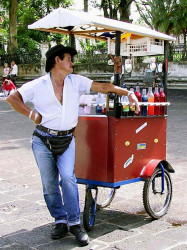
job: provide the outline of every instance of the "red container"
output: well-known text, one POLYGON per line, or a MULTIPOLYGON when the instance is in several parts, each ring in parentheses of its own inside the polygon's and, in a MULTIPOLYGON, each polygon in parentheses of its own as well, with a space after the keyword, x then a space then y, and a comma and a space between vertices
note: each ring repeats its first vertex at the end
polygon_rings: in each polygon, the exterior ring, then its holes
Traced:
POLYGON ((157 117, 130 117, 118 119, 114 117, 100 116, 81 116, 76 130, 76 150, 75 173, 77 178, 85 180, 92 180, 96 181, 98 185, 102 185, 104 183, 114 183, 118 185, 121 181, 125 181, 138 179, 143 168, 153 159, 160 159, 164 160, 166 156, 166 117, 159 116, 157 117))

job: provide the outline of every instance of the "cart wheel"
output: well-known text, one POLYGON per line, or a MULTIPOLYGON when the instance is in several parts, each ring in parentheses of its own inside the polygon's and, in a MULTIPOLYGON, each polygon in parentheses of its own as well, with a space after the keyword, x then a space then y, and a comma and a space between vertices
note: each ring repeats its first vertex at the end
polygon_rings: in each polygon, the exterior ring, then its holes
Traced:
POLYGON ((84 227, 86 230, 87 231, 91 231, 94 227, 95 222, 95 218, 96 210, 95 201, 92 197, 91 191, 90 189, 86 189, 86 193, 85 204, 83 215, 83 221, 84 227))
MULTIPOLYGON (((116 190, 117 189, 113 188, 97 187, 98 191, 97 199, 97 203, 96 208, 99 210, 108 206, 109 206, 114 198, 116 191, 116 190)), ((93 196, 93 192, 96 190, 92 190, 92 198, 93 196)))
POLYGON ((164 168, 164 173, 162 173, 162 169, 160 168, 156 168, 153 174, 150 179, 145 181, 143 191, 143 200, 144 206, 146 211, 152 218, 157 219, 161 217, 166 214, 170 205, 171 200, 172 196, 172 183, 171 178, 168 172, 164 168))

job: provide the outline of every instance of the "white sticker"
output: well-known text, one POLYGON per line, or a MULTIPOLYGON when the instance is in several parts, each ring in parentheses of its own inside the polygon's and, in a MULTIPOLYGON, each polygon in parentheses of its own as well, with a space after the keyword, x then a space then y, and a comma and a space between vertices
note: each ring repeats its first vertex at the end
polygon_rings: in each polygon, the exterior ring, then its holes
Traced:
POLYGON ((127 168, 133 161, 134 157, 133 153, 132 155, 124 164, 124 168, 127 168))
POLYGON ((144 124, 139 127, 136 131, 136 133, 138 133, 144 128, 147 126, 147 122, 144 123, 144 124))

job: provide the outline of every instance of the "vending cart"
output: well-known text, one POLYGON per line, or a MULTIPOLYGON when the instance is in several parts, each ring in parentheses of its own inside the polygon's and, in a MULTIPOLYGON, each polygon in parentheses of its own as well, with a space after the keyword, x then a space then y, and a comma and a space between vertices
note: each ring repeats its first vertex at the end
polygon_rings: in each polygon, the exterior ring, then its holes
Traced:
MULTIPOLYGON (((166 108, 169 104, 167 101, 159 103, 140 102, 140 107, 146 107, 150 106, 159 107, 164 107, 165 113, 150 116, 144 115, 134 115, 132 116, 124 115, 121 106, 125 105, 120 103, 120 97, 111 93, 107 95, 106 110, 105 114, 87 114, 80 115, 78 125, 76 129, 76 152, 75 171, 78 183, 86 185, 85 205, 83 215, 84 226, 88 231, 93 229, 96 215, 96 210, 108 206, 112 200, 116 191, 120 186, 131 183, 140 181, 144 181, 143 196, 143 201, 146 212, 153 218, 157 219, 166 214, 170 204, 172 196, 172 185, 170 173, 174 173, 174 168, 166 161, 166 145, 167 117, 166 108)), ((66 9, 59 8, 40 20, 29 26, 30 29, 35 29, 43 31, 70 35, 72 47, 75 35, 89 39, 98 39, 108 42, 108 53, 113 55, 117 60, 121 57, 164 54, 164 74, 163 79, 165 90, 167 90, 167 76, 168 64, 167 55, 168 41, 176 40, 172 37, 148 28, 102 17, 93 16, 88 13, 71 11, 66 9)), ((114 60, 114 84, 119 86, 121 70, 118 66, 118 62, 114 60)))

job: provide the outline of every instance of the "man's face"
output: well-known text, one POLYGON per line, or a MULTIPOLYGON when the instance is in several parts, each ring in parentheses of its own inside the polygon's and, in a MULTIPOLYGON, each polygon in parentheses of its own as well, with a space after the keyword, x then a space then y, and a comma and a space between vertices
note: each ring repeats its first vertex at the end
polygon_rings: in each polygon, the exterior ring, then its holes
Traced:
POLYGON ((71 55, 67 53, 65 53, 64 56, 63 60, 59 58, 60 59, 58 65, 59 69, 67 72, 68 74, 73 72, 73 65, 74 65, 72 61, 71 55))

